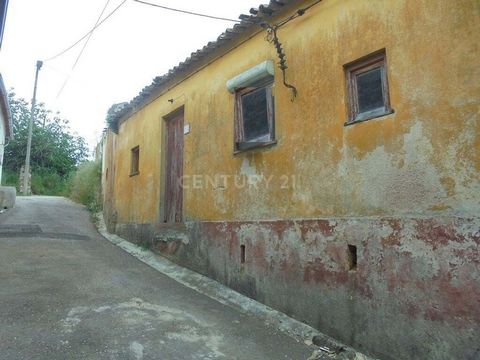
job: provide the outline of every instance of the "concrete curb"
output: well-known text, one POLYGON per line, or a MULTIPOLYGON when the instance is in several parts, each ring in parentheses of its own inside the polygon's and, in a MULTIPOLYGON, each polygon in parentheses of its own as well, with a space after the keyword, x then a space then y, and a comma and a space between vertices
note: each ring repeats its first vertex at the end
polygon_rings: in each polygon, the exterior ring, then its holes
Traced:
POLYGON ((7 209, 12 208, 15 206, 16 198, 16 188, 12 186, 0 186, 0 209, 4 210, 7 209))
POLYGON ((307 345, 311 345, 313 337, 330 348, 334 347, 345 348, 344 354, 348 356, 336 357, 340 359, 372 360, 373 359, 364 355, 309 326, 282 313, 243 295, 227 287, 212 279, 180 266, 165 258, 149 250, 140 247, 114 234, 108 233, 102 214, 96 214, 98 221, 97 225, 99 233, 109 241, 158 271, 183 285, 225 305, 232 307, 244 313, 252 315, 261 320, 268 326, 275 327, 280 331, 290 336, 299 342, 303 342, 307 345))

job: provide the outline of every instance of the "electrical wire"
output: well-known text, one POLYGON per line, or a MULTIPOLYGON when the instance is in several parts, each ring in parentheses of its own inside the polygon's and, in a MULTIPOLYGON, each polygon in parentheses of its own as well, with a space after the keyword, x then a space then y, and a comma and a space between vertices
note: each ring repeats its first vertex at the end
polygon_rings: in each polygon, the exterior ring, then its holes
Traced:
POLYGON ((44 61, 44 62, 53 60, 54 59, 62 55, 70 50, 77 45, 83 40, 86 38, 105 22, 108 19, 122 6, 128 1, 124 0, 111 12, 94 27, 74 43, 73 44, 57 54, 42 61, 44 61))
POLYGON ((298 17, 302 16, 307 11, 314 6, 321 2, 323 0, 318 0, 306 7, 299 9, 292 15, 286 19, 276 24, 275 25, 276 28, 278 28, 293 20, 298 17))
MULTIPOLYGON (((87 45, 94 31, 100 26, 128 1, 127 0, 123 0, 116 8, 107 15, 104 19, 100 20, 104 13, 110 1, 111 0, 107 0, 105 5, 100 14, 95 25, 92 29, 70 46, 53 56, 43 61, 45 62, 50 61, 64 54, 80 43, 83 39, 87 38, 70 71, 73 72, 87 45)), ((232 22, 236 23, 240 23, 243 21, 227 18, 214 16, 206 14, 174 8, 156 4, 141 0, 132 0, 141 4, 159 8, 170 11, 212 19, 232 22)), ((278 23, 274 24, 273 26, 263 22, 259 25, 263 27, 268 28, 275 31, 289 22, 303 15, 308 10, 322 1, 323 0, 318 0, 308 6, 297 10, 294 14, 278 23)), ((70 76, 69 74, 57 95, 57 99, 64 89, 69 80, 70 76)), ((294 98, 296 95, 296 90, 293 86, 286 84, 284 78, 284 82, 287 87, 291 87, 294 92, 294 98)), ((286 68, 281 70, 284 72, 286 68)))
MULTIPOLYGON (((84 52, 85 49, 88 43, 94 32, 95 31, 91 31, 88 35, 85 42, 74 63, 69 74, 65 80, 62 86, 57 94, 56 98, 58 98, 61 94, 66 86, 69 80, 71 75, 79 61, 84 52)), ((97 28, 100 21, 104 13, 110 2, 110 0, 107 0, 102 10, 95 23, 94 28, 95 29, 97 28)))
MULTIPOLYGON (((75 62, 72 67, 72 71, 74 69, 83 53, 89 41, 93 34, 93 32, 92 30, 87 38, 78 56, 77 57, 75 62)), ((94 26, 95 29, 98 25, 104 13, 110 2, 110 0, 107 0, 94 26)))
POLYGON ((190 11, 173 8, 160 5, 140 0, 134 0, 134 1, 142 4, 160 8, 167 10, 186 14, 203 17, 218 20, 228 21, 231 22, 239 23, 242 21, 227 18, 214 16, 190 11))
POLYGON ((296 87, 290 83, 287 82, 286 77, 286 70, 288 67, 286 64, 285 53, 277 34, 277 30, 289 22, 305 14, 305 12, 322 1, 323 0, 318 0, 304 8, 298 9, 294 14, 280 22, 273 25, 263 22, 259 25, 267 30, 267 35, 266 40, 274 45, 276 49, 279 60, 278 66, 282 72, 284 86, 288 88, 292 91, 292 96, 291 101, 293 102, 297 96, 298 92, 296 87))

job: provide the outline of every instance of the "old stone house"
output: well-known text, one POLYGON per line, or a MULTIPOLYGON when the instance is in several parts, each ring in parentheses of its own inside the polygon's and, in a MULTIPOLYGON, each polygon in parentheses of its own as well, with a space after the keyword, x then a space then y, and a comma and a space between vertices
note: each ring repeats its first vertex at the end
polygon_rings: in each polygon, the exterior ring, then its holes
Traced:
POLYGON ((163 76, 157 77, 131 102, 112 107, 103 152, 104 213, 110 230, 135 242, 144 243, 178 263, 212 277, 238 291, 283 312, 365 352, 386 359, 471 359, 480 357, 480 219, 480 121, 479 108, 480 82, 480 3, 475 0, 347 0, 295 1, 281 0, 251 10, 237 24, 163 76))

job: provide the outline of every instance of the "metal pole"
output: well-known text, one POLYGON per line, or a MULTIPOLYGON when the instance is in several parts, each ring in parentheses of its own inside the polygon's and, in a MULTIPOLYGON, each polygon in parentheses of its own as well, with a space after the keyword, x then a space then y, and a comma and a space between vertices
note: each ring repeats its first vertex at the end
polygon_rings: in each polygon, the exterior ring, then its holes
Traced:
POLYGON ((31 144, 34 119, 35 114, 36 96, 38 77, 39 71, 43 65, 43 61, 37 61, 36 66, 36 72, 34 86, 32 101, 31 108, 31 114, 29 124, 27 146, 27 150, 24 169, 23 186, 23 195, 29 195, 30 193, 29 181, 30 171, 31 144))

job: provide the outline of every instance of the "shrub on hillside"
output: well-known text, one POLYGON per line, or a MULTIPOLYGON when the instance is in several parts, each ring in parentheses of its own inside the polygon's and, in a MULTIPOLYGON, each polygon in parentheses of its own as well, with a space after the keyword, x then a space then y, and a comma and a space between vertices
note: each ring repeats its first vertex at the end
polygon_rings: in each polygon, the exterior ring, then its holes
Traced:
POLYGON ((68 183, 68 177, 63 177, 58 174, 54 172, 49 171, 45 169, 41 169, 38 171, 32 173, 31 184, 31 188, 32 194, 37 195, 63 196, 67 195, 68 183))
POLYGON ((101 163, 97 161, 89 161, 81 164, 71 178, 70 189, 70 198, 75 201, 86 205, 89 210, 93 212, 97 212, 101 210, 101 163))
MULTIPOLYGON (((63 177, 46 169, 39 169, 33 172, 31 180, 31 190, 33 195, 68 196, 69 178, 67 177, 63 177)), ((15 186, 19 195, 23 195, 20 192, 19 175, 18 173, 5 168, 2 175, 2 185, 7 186, 15 186)))

